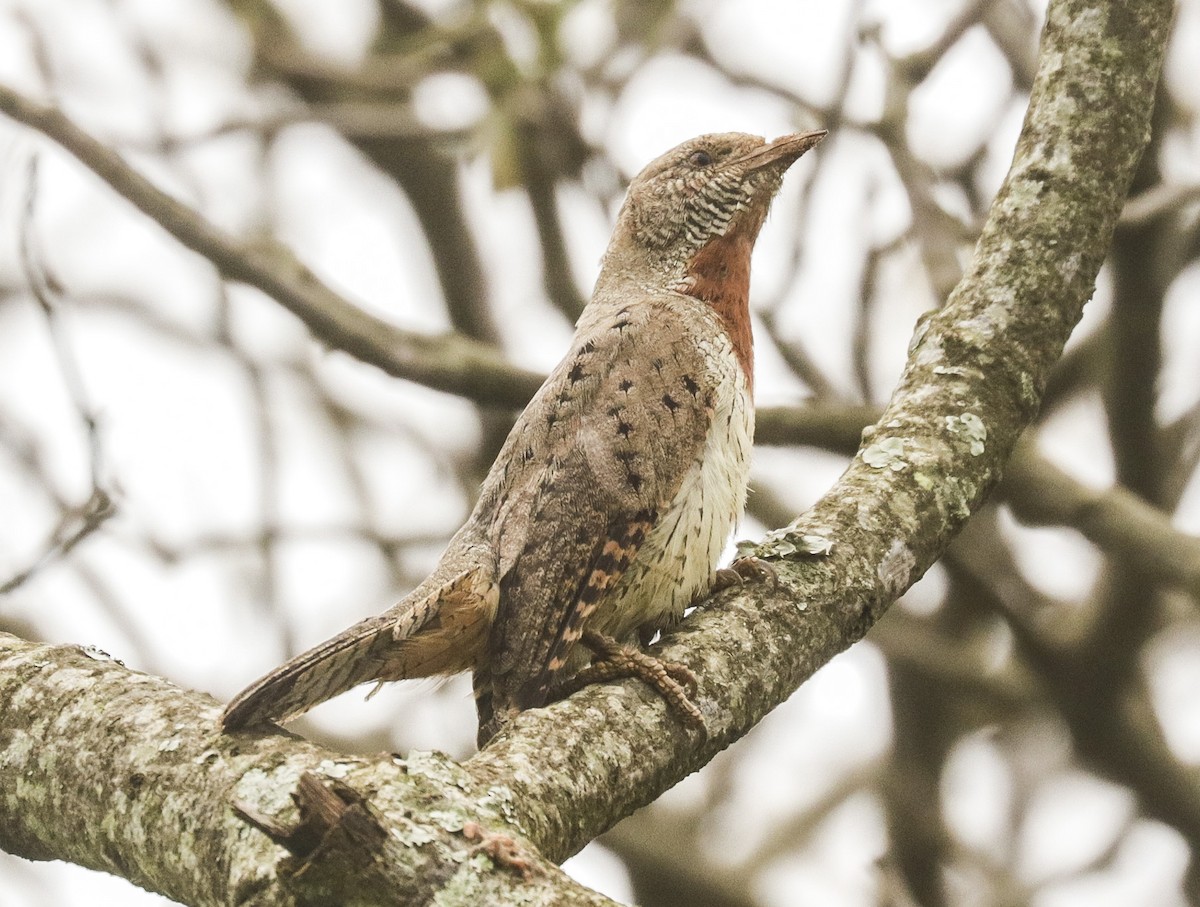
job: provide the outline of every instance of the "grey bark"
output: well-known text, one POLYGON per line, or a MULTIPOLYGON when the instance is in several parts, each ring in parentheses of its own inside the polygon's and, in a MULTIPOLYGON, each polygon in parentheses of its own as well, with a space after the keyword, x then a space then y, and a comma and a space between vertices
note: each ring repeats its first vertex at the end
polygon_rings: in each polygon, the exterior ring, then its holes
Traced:
POLYGON ((341 878, 343 903, 602 903, 551 866, 700 766, 743 734, 832 656, 854 642, 945 549, 954 534, 994 487, 1020 433, 1035 414, 1049 371, 1091 291, 1144 143, 1173 5, 1163 0, 1134 4, 1055 0, 1049 10, 1031 102, 1012 168, 992 208, 969 269, 944 308, 920 324, 899 389, 843 477, 813 510, 769 539, 759 553, 774 560, 780 583, 730 590, 687 620, 662 649, 697 672, 709 736, 697 741, 671 719, 663 703, 634 682, 590 688, 547 709, 526 712, 494 745, 461 765, 432 754, 370 758, 341 756, 286 735, 217 737, 213 702, 66 647, 53 648, 0 638, 0 847, 35 859, 65 859, 114 872, 189 904, 287 904, 325 897, 338 882, 316 851, 309 873, 287 876, 296 860, 233 812, 233 803, 286 831, 298 824, 292 798, 305 772, 346 785, 366 798, 368 818, 392 841, 391 891, 358 872, 341 878), (825 556, 806 555, 816 537, 830 545, 825 556), (306 891, 305 875, 322 887, 306 891))

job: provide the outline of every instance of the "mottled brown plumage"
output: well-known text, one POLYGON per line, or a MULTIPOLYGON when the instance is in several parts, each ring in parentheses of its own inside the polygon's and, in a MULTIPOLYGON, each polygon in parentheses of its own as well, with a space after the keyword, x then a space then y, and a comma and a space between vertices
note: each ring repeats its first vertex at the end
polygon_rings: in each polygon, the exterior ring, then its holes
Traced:
POLYGON ((679 666, 665 666, 617 644, 671 625, 712 584, 715 564, 744 505, 753 432, 752 349, 748 303, 751 250, 785 170, 825 135, 820 131, 767 142, 742 134, 706 135, 682 144, 648 165, 630 186, 592 298, 580 319, 570 351, 522 413, 485 481, 479 501, 428 579, 398 604, 288 662, 236 696, 222 718, 228 731, 267 720, 286 720, 360 683, 474 671, 482 745, 519 710, 544 705, 575 676, 580 680, 637 672, 694 721, 700 713, 686 695, 691 675, 679 666))

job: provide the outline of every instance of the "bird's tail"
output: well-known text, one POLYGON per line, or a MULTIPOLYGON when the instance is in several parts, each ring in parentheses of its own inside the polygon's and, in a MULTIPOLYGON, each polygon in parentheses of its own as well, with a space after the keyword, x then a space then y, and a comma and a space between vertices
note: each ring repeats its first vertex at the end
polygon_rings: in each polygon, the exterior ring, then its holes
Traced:
POLYGON ((279 666, 239 693, 226 707, 221 720, 223 730, 230 731, 271 721, 286 722, 325 701, 360 684, 376 679, 385 661, 387 652, 395 647, 394 622, 381 615, 363 621, 279 666))
POLYGON ((470 636, 484 632, 496 605, 491 578, 479 570, 466 570, 446 582, 427 582, 387 612, 364 620, 269 672, 237 695, 227 706, 220 721, 223 729, 230 732, 269 721, 285 723, 333 697, 367 682, 450 673, 471 666, 478 645, 470 636))

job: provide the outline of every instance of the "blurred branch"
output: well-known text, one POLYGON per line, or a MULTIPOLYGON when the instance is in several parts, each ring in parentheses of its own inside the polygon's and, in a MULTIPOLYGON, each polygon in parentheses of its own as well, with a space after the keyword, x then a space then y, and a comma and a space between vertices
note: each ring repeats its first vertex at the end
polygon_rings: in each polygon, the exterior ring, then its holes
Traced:
POLYGON ((821 502, 785 531, 774 533, 755 552, 772 560, 780 580, 778 588, 742 587, 703 607, 663 640, 662 655, 691 665, 701 681, 697 699, 708 723, 708 738, 697 742, 664 718, 666 706, 634 683, 587 688, 566 702, 521 714, 504 734, 464 766, 477 778, 510 786, 524 826, 553 859, 564 857, 692 771, 740 736, 830 657, 857 639, 936 558, 994 484, 1021 430, 1033 419, 1049 370, 1092 291, 1148 128, 1149 110, 1173 7, 1163 0, 1120 10, 1120 28, 1112 27, 1115 13, 1106 3, 1057 0, 1051 4, 1038 77, 1013 166, 995 202, 968 272, 945 306, 923 323, 898 390, 867 440, 869 445, 821 502), (824 557, 803 555, 810 534, 833 543, 824 557), (971 413, 986 427, 986 444, 961 421, 971 413))
POLYGON ((944 907, 949 903, 942 877, 942 869, 952 848, 952 840, 945 826, 942 810, 932 807, 940 801, 940 779, 946 757, 961 729, 961 722, 956 720, 954 702, 943 694, 939 682, 920 672, 912 671, 902 662, 889 664, 889 683, 894 722, 893 751, 881 776, 881 797, 888 827, 889 857, 917 903, 924 907, 944 907))
MULTIPOLYGON (((883 259, 905 240, 903 233, 898 239, 882 245, 873 244, 869 250, 860 275, 860 288, 852 342, 852 360, 860 399, 866 403, 876 399, 871 372, 871 357, 874 320, 876 308, 879 271, 883 259)), ((871 207, 875 193, 872 188, 864 204, 864 210, 871 207)))
POLYGON ((1013 456, 1003 488, 1006 498, 1020 518, 1028 523, 1071 526, 1115 558, 1138 564, 1148 577, 1182 588, 1200 601, 1200 539, 1176 529, 1168 516, 1120 486, 1102 490, 1092 489, 1074 479, 1047 459, 1037 454, 1031 445, 1021 445, 1013 456))
POLYGON ((1121 217, 1121 227, 1141 227, 1167 215, 1176 213, 1189 206, 1200 202, 1200 185, 1188 184, 1160 183, 1130 198, 1127 203, 1121 217))
POLYGON ((755 907, 761 902, 752 894, 754 873, 745 867, 714 865, 712 861, 700 858, 705 843, 701 840, 703 815, 678 816, 665 810, 661 816, 653 810, 643 810, 611 828, 600 842, 619 855, 629 871, 636 893, 638 903, 654 907, 755 907))
POLYGON ((99 491, 102 485, 103 454, 97 417, 89 399, 86 384, 76 356, 67 337, 61 314, 62 294, 58 283, 48 270, 34 229, 38 190, 38 157, 30 158, 26 178, 26 198, 20 233, 19 251, 21 265, 29 288, 44 315, 58 367, 65 389, 80 422, 88 445, 90 480, 94 490, 99 491))
MULTIPOLYGON (((793 374, 809 387, 814 397, 831 401, 840 396, 834 383, 811 357, 800 338, 790 339, 783 336, 779 329, 777 315, 789 287, 794 286, 803 262, 803 245, 798 243, 793 250, 788 268, 789 278, 781 282, 779 291, 757 314, 768 337, 793 374)), ((794 210, 798 222, 802 222, 804 212, 809 210, 813 194, 822 176, 829 168, 829 155, 819 150, 814 152, 813 163, 809 178, 804 184, 794 210)), ((849 82, 851 61, 855 56, 848 52, 843 74, 845 78, 843 93, 835 102, 833 109, 839 111, 849 82)))
POLYGON ((582 166, 583 147, 574 125, 568 123, 566 115, 553 116, 546 108, 552 105, 544 103, 533 106, 541 111, 541 117, 523 117, 514 131, 519 148, 515 151, 521 163, 523 183, 529 199, 542 253, 543 284, 550 301, 574 323, 587 301, 577 285, 571 267, 565 239, 565 229, 559 213, 556 189, 558 175, 564 168, 564 161, 553 161, 553 146, 566 146, 567 155, 577 158, 565 166, 574 171, 582 166), (551 124, 537 121, 554 116, 551 124), (556 141, 551 139, 556 133, 560 136, 556 141), (561 135, 568 135, 571 139, 564 140, 561 135))
POLYGON ((980 646, 951 637, 927 621, 920 620, 899 609, 893 609, 871 629, 869 639, 885 654, 889 661, 902 665, 905 671, 926 677, 942 689, 966 700, 975 698, 995 713, 1012 713, 1037 701, 1041 695, 1036 676, 1019 662, 1009 661, 999 668, 990 666, 980 646))
MULTIPOLYGON (((1157 398, 1156 379, 1162 363, 1161 323, 1166 290, 1183 263, 1167 257, 1163 221, 1156 219, 1134 226, 1120 222, 1110 256, 1113 275, 1113 299, 1107 323, 1108 338, 1115 353, 1110 356, 1101 389, 1118 482, 1151 503, 1159 505, 1158 486, 1164 472, 1153 408, 1157 398)), ((1158 154, 1165 131, 1161 128, 1152 130, 1150 143, 1135 176, 1133 190, 1159 182, 1158 154)), ((1166 114, 1162 102, 1155 104, 1154 120, 1160 123, 1166 114)))
MULTIPOLYGON (((268 4, 241 2, 241 11, 255 8, 248 21, 258 65, 265 75, 281 80, 311 104, 347 109, 347 105, 362 105, 365 112, 382 107, 407 107, 412 87, 433 72, 435 64, 456 63, 458 68, 496 46, 499 39, 485 16, 471 11, 450 27, 434 23, 416 9, 390 10, 383 16, 373 51, 352 69, 333 65, 306 52, 285 23, 272 13, 268 4)), ((391 131, 375 134, 361 128, 344 135, 406 193, 425 232, 454 329, 474 339, 494 344, 499 337, 488 306, 486 284, 477 246, 464 215, 455 160, 437 152, 438 139, 427 132, 391 131)))
MULTIPOLYGON (((729 791, 722 791, 699 806, 684 813, 674 809, 652 807, 636 812, 606 832, 599 842, 622 857, 632 875, 638 902, 651 907, 756 907, 764 901, 754 894, 755 881, 777 861, 804 852, 829 815, 850 797, 867 789, 878 773, 881 766, 871 763, 849 769, 814 802, 806 805, 767 838, 747 860, 733 864, 727 859, 708 860, 701 856, 714 847, 709 835, 714 811, 730 807, 729 791)), ((731 761, 712 762, 712 768, 729 767, 731 761)))
POLYGON ((1048 416, 1059 407, 1076 399, 1078 395, 1097 384, 1112 352, 1107 321, 1084 337, 1075 336, 1051 375, 1044 397, 1040 421, 1045 422, 1048 416))
POLYGON ((1160 436, 1164 459, 1170 466, 1160 485, 1160 495, 1164 507, 1176 508, 1200 465, 1200 402, 1197 402, 1174 421, 1161 429, 1160 436))
MULTIPOLYGON (((1071 526, 1110 555, 1136 561, 1160 581, 1185 589, 1200 600, 1200 539, 1173 527, 1170 517, 1122 487, 1093 489, 1075 479, 1038 452, 1032 439, 1018 444, 1006 468, 999 492, 1020 518, 1032 524, 1071 526)), ((810 404, 802 408, 759 408, 756 418, 756 443, 766 445, 812 445, 851 454, 858 447, 860 434, 880 416, 878 407, 810 404)))
POLYGON ((30 578, 54 559, 66 556, 81 542, 93 533, 116 512, 111 499, 106 492, 99 488, 93 488, 91 497, 80 507, 65 511, 57 525, 44 544, 43 551, 27 566, 0 583, 0 596, 9 593, 26 583, 30 578))
MULTIPOLYGON (((1055 705, 1069 726, 1081 760, 1103 775, 1131 789, 1140 797, 1145 813, 1177 828, 1188 840, 1200 840, 1200 770, 1181 764, 1172 752, 1155 717, 1155 709, 1140 678, 1124 677, 1122 683, 1113 683, 1113 665, 1097 658, 1089 635, 1056 633, 1048 629, 1046 609, 1028 606, 1042 597, 1027 584, 992 522, 976 520, 971 522, 972 543, 955 549, 946 564, 962 581, 971 583, 974 596, 1007 619, 1016 639, 1019 653, 1049 692, 1047 700, 1055 705), (993 582, 997 575, 1004 577, 1002 584, 993 582)), ((1149 601, 1127 600, 1125 608, 1152 611, 1149 601)))
POLYGON ((768 310, 761 313, 759 317, 766 334, 794 375, 810 388, 815 399, 823 401, 835 400, 839 395, 836 387, 804 347, 800 339, 792 340, 786 339, 780 335, 774 311, 768 310))
MULTIPOLYGON (((368 828, 410 846, 385 851, 409 873, 385 888, 353 862, 342 866, 359 901, 424 903, 456 879, 477 903, 507 903, 520 896, 545 903, 603 903, 567 881, 540 854, 560 860, 706 762, 743 734, 817 669, 857 639, 935 560, 996 483, 1021 431, 1034 417, 1049 372, 1092 289, 1142 145, 1171 13, 1167 0, 1115 7, 1099 0, 1052 0, 1038 74, 1014 164, 990 213, 970 268, 943 308, 923 322, 899 388, 840 482, 809 514, 758 550, 774 564, 780 583, 745 585, 702 607, 664 640, 663 655, 694 667, 709 734, 700 741, 667 717, 665 703, 634 681, 587 688, 564 702, 522 713, 490 747, 460 766, 445 758, 414 753, 399 767, 391 757, 346 758, 284 735, 216 736, 212 702, 108 662, 4 638, 0 652, 0 706, 7 727, 0 771, 13 778, 42 777, 46 784, 0 783, 0 845, 33 858, 62 858, 125 875, 165 893, 205 903, 251 898, 262 904, 325 899, 337 873, 296 841, 292 798, 303 798, 302 772, 338 777, 335 832, 346 807, 361 806, 368 828), (833 544, 824 556, 799 555, 790 540, 818 534, 833 544), (248 831, 229 808, 232 803, 255 827, 293 845, 288 863, 267 836, 248 831), (38 741, 51 716, 59 736, 38 741)), ((31 119, 61 133, 62 116, 43 108, 31 119)))
POLYGON ((897 65, 906 75, 906 81, 916 84, 924 80, 951 47, 973 26, 979 23, 986 9, 994 4, 994 0, 969 0, 950 20, 936 40, 926 48, 897 61, 897 65))
POLYGON ((271 618, 278 635, 281 651, 289 658, 298 651, 292 622, 286 619, 281 594, 280 550, 277 536, 268 528, 281 522, 280 481, 281 444, 277 424, 277 410, 267 384, 270 379, 269 372, 247 357, 239 356, 255 423, 257 487, 258 492, 256 524, 260 527, 255 544, 261 565, 251 600, 271 618))
MULTIPOLYGON (((260 71, 279 80, 312 104, 408 105, 414 84, 443 66, 478 78, 493 94, 511 89, 516 76, 495 27, 481 10, 467 10, 445 25, 406 3, 385 6, 371 53, 351 71, 312 61, 289 27, 275 15, 269 4, 245 0, 237 5, 247 18, 260 71)), ((444 152, 444 139, 430 132, 390 133, 359 129, 343 135, 405 193, 425 235, 453 329, 469 338, 494 345, 503 338, 488 302, 489 290, 477 242, 467 219, 457 160, 444 152)), ((478 484, 511 427, 511 418, 505 412, 481 412, 484 435, 473 464, 473 486, 478 484)))
POLYGON ((284 76, 289 80, 336 83, 348 92, 392 96, 409 92, 424 78, 440 70, 455 71, 480 50, 495 46, 495 31, 487 17, 479 10, 468 10, 452 17, 450 22, 435 22, 414 5, 391 2, 386 4, 381 16, 381 39, 374 51, 352 68, 310 52, 295 39, 287 19, 269 0, 226 0, 226 5, 237 13, 255 37, 255 52, 260 66, 284 76))
POLYGON ((996 0, 983 6, 983 22, 989 34, 1009 63, 1016 87, 1023 92, 1028 92, 1032 86, 1038 61, 1036 39, 1036 15, 1024 0, 996 0))
POLYGON ((864 434, 882 415, 883 407, 872 404, 855 404, 831 403, 818 400, 794 407, 761 407, 756 410, 755 444, 769 446, 788 446, 797 445, 818 447, 852 455, 858 450, 864 434))
POLYGON ((150 143, 140 138, 122 138, 119 143, 123 148, 143 150, 149 146, 167 153, 171 153, 240 132, 252 132, 269 138, 287 127, 309 123, 321 123, 339 132, 349 140, 408 140, 421 136, 447 150, 463 146, 475 136, 475 127, 439 130, 419 120, 409 104, 397 101, 346 101, 342 102, 327 102, 299 103, 260 114, 228 117, 205 129, 190 132, 167 131, 150 143))
POLYGON ((243 244, 226 234, 195 211, 159 189, 123 161, 117 153, 78 128, 61 111, 30 100, 0 84, 0 111, 58 142, 120 194, 162 226, 179 241, 211 262, 225 278, 249 284, 270 296, 302 320, 321 341, 397 377, 416 381, 434 389, 463 394, 485 404, 517 406, 530 397, 540 382, 538 375, 509 367, 492 347, 453 333, 436 337, 407 332, 364 312, 316 278, 290 251, 275 243, 243 244))
MULTIPOLYGON (((117 508, 104 476, 103 453, 98 419, 89 399, 85 381, 61 317, 61 293, 58 283, 48 271, 38 243, 35 228, 38 186, 37 156, 29 161, 26 177, 26 197, 19 238, 20 261, 28 287, 44 316, 53 351, 66 393, 81 426, 87 446, 90 489, 87 500, 78 505, 63 508, 58 524, 45 542, 41 553, 27 566, 0 583, 0 595, 7 594, 24 584, 39 570, 53 560, 68 554, 116 513, 117 508)), ((34 450, 24 451, 27 465, 35 469, 34 450)), ((42 476, 43 484, 48 487, 48 477, 42 476)))
POLYGON ((936 299, 940 301, 946 298, 962 276, 962 264, 959 258, 959 247, 973 239, 976 231, 973 225, 963 223, 944 209, 938 202, 934 191, 939 181, 934 169, 915 155, 908 146, 906 136, 909 95, 917 86, 905 83, 898 73, 896 77, 888 81, 889 96, 884 117, 872 130, 884 144, 906 192, 912 213, 912 234, 916 239, 936 299))
POLYGON ((219 533, 198 535, 185 544, 175 543, 151 538, 146 546, 155 556, 168 563, 174 563, 187 557, 217 552, 241 554, 252 551, 261 544, 264 535, 279 542, 335 542, 347 540, 361 541, 377 547, 390 560, 406 548, 437 545, 446 541, 446 534, 433 532, 408 535, 386 535, 357 523, 333 523, 309 526, 264 522, 252 533, 219 533))

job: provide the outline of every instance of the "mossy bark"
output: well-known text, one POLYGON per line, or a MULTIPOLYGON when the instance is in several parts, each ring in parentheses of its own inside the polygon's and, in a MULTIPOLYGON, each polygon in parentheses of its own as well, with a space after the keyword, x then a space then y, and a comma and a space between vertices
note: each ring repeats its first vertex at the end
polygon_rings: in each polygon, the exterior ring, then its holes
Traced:
MULTIPOLYGON (((780 576, 778 586, 755 584, 725 593, 672 632, 663 653, 692 667, 702 681, 698 697, 710 733, 702 741, 677 724, 659 700, 635 682, 591 688, 551 708, 524 713, 489 749, 460 765, 434 754, 349 758, 287 735, 221 736, 214 731, 218 709, 211 700, 70 647, 37 646, 0 634, 0 847, 31 858, 67 860, 111 872, 190 904, 282 904, 329 902, 335 889, 346 904, 605 903, 569 880, 553 865, 711 759, 790 695, 805 678, 861 636, 894 600, 929 567, 996 484, 1019 435, 1035 414, 1048 373, 1090 295, 1147 132, 1173 5, 1165 0, 1132 3, 1056 0, 1050 6, 1030 107, 1011 171, 991 211, 971 265, 945 306, 920 324, 900 387, 840 481, 814 509, 762 546, 780 576), (388 885, 350 866, 341 881, 328 865, 297 873, 296 858, 260 829, 300 825, 295 799, 306 773, 358 792, 387 843, 388 885)), ((473 386, 456 373, 436 379, 447 390, 473 386)))

